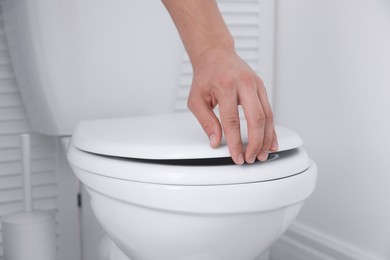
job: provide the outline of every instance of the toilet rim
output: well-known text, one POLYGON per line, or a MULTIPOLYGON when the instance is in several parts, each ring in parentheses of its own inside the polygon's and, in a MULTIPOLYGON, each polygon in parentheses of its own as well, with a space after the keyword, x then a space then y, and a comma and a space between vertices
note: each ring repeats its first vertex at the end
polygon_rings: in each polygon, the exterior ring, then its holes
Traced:
POLYGON ((317 175, 317 166, 312 160, 309 168, 303 172, 288 178, 284 178, 273 181, 269 181, 228 185, 179 185, 147 183, 111 178, 86 171, 78 168, 74 168, 74 172, 87 189, 95 203, 102 200, 110 200, 110 204, 114 202, 123 203, 152 210, 156 210, 172 212, 180 212, 186 214, 238 214, 271 211, 299 203, 302 203, 313 191, 315 187, 317 175))
POLYGON ((122 158, 90 153, 81 150, 77 148, 71 142, 67 154, 68 160, 73 168, 77 168, 93 174, 101 175, 110 178, 146 183, 176 185, 225 185, 272 181, 289 177, 299 174, 305 171, 309 168, 311 162, 306 152, 303 148, 298 148, 274 154, 272 159, 265 162, 259 162, 238 166, 233 164, 223 165, 175 165, 167 163, 156 162, 149 160, 142 160, 127 158, 122 158))

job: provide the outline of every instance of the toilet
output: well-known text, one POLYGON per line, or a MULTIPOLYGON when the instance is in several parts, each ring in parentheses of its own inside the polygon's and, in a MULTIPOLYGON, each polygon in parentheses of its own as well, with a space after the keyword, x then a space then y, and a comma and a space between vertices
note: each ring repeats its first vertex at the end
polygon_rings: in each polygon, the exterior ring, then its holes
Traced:
MULTIPOLYGON (((297 216, 304 202, 315 189, 317 168, 304 149, 301 137, 294 131, 280 126, 276 127, 280 150, 271 154, 266 162, 237 166, 231 161, 225 141, 216 149, 210 148, 207 138, 193 115, 188 112, 174 112, 174 106, 184 50, 172 21, 160 1, 128 0, 109 1, 97 0, 42 1, 38 0, 5 0, 3 6, 6 34, 19 87, 34 130, 44 134, 72 138, 66 155, 74 173, 90 194, 93 212, 112 242, 110 260, 255 260, 279 238, 297 216)), ((247 142, 245 117, 241 118, 243 142, 247 142)))
MULTIPOLYGON (((280 127, 275 128, 279 138, 280 148, 278 152, 270 155, 266 163, 257 162, 253 165, 236 166, 229 157, 226 144, 215 150, 209 147, 207 138, 192 115, 188 113, 174 113, 174 114, 86 121, 82 122, 76 127, 68 153, 68 159, 76 175, 86 186, 91 198, 91 206, 96 216, 109 236, 122 251, 131 259, 226 260, 245 260, 256 259, 282 234, 295 218, 305 200, 312 192, 315 185, 316 167, 302 148, 302 140, 294 131, 280 127)), ((243 134, 247 130, 243 126, 243 134)))

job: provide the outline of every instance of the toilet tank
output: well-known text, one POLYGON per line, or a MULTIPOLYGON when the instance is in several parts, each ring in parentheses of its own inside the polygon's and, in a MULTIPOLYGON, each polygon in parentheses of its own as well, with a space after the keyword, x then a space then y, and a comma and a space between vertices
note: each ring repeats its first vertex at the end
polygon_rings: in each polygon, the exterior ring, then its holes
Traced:
POLYGON ((7 39, 18 84, 33 127, 36 131, 51 135, 67 135, 71 134, 77 122, 87 119, 129 116, 133 115, 165 113, 173 111, 178 86, 181 60, 184 54, 184 50, 176 29, 169 15, 160 0, 4 0, 2 5, 7 39))

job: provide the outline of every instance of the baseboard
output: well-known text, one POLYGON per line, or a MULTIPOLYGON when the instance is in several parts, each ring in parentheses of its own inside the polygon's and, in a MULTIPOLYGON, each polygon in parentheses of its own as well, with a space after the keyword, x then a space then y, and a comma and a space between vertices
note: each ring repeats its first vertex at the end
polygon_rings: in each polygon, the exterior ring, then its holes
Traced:
POLYGON ((272 248, 271 253, 271 259, 274 260, 386 260, 382 258, 361 250, 338 240, 325 235, 301 223, 294 223, 272 248))

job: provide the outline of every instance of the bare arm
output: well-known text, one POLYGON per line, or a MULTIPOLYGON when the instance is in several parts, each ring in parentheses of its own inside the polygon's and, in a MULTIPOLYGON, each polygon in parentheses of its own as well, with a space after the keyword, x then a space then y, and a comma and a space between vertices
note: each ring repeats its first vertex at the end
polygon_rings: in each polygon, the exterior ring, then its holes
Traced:
POLYGON ((162 0, 174 21, 190 58, 194 71, 194 77, 188 101, 188 106, 204 129, 210 140, 210 145, 215 148, 220 144, 223 130, 233 160, 236 164, 253 163, 257 157, 261 162, 267 159, 269 151, 274 151, 278 150, 277 139, 274 129, 272 112, 262 80, 256 74, 235 52, 233 39, 221 15, 215 0, 162 0), (248 126, 248 145, 244 153, 240 132, 240 123, 237 109, 240 104, 243 108, 248 126), (212 109, 219 104, 221 124, 212 109))

